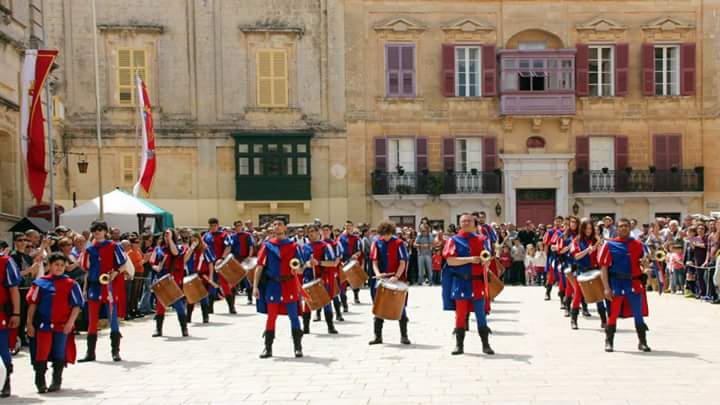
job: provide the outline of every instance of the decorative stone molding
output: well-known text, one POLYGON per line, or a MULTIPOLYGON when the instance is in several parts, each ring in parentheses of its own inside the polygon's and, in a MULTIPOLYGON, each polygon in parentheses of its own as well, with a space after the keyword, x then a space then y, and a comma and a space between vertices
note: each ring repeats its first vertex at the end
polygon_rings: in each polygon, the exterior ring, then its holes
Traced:
POLYGON ((579 31, 606 32, 623 32, 627 30, 627 26, 606 17, 597 17, 585 23, 576 25, 576 30, 579 31))
POLYGON ((254 24, 250 25, 242 25, 238 26, 239 30, 245 34, 252 33, 277 33, 292 34, 296 35, 300 38, 304 35, 305 31, 303 27, 299 26, 293 26, 283 21, 266 19, 262 21, 258 21, 254 24))
POLYGON ((133 32, 155 34, 162 34, 165 30, 164 26, 155 24, 150 24, 136 23, 132 22, 127 24, 98 24, 97 27, 101 32, 133 32))
POLYGON ((399 33, 402 33, 410 31, 415 32, 422 32, 427 29, 427 25, 409 17, 396 16, 382 21, 374 25, 373 29, 378 32, 387 31, 399 33))
POLYGON ((651 21, 641 27, 643 31, 681 32, 693 30, 696 27, 690 23, 686 23, 672 17, 668 16, 666 17, 662 17, 651 21))
POLYGON ((463 18, 454 20, 442 26, 441 29, 446 32, 462 32, 466 33, 483 32, 487 32, 494 31, 495 27, 483 22, 470 18, 465 17, 463 18))
POLYGON ((560 118, 560 130, 564 132, 568 130, 570 127, 572 119, 568 117, 564 117, 566 118, 560 118))
POLYGON ((508 131, 512 131, 513 125, 513 118, 510 116, 503 116, 502 119, 502 125, 504 130, 508 131))
POLYGON ((538 117, 533 117, 531 121, 531 125, 532 131, 536 132, 540 131, 542 124, 542 118, 538 117))

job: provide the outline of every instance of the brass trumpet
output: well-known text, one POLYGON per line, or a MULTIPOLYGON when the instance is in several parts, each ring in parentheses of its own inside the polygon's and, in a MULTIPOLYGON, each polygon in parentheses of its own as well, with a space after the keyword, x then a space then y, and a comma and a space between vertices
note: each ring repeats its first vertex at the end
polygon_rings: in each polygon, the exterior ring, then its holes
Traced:
POLYGON ((480 258, 483 263, 485 263, 491 260, 492 256, 492 255, 489 251, 485 250, 480 254, 480 258))
POLYGON ((111 280, 110 275, 109 273, 104 273, 100 275, 98 280, 101 285, 107 285, 109 284, 111 280))
POLYGON ((295 258, 294 258, 292 259, 291 259, 289 264, 291 268, 291 269, 296 271, 300 269, 301 267, 301 263, 299 259, 295 258))
POLYGON ((666 256, 666 252, 663 250, 659 250, 655 252, 655 256, 654 257, 656 261, 661 262, 665 260, 666 256))

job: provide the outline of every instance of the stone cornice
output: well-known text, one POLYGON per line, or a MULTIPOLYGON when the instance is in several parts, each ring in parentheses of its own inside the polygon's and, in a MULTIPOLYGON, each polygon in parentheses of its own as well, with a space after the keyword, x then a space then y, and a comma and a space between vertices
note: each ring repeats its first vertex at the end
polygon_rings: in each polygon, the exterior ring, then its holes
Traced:
POLYGON ((662 17, 651 21, 641 27, 645 31, 651 30, 666 31, 686 31, 694 29, 695 27, 692 23, 687 23, 672 17, 668 16, 666 17, 662 17))
POLYGON ((23 42, 19 41, 0 31, 0 43, 4 43, 12 45, 17 51, 21 52, 27 49, 27 47, 23 42))
POLYGON ((155 24, 130 23, 126 24, 97 24, 98 29, 102 32, 113 32, 130 31, 148 33, 160 34, 164 33, 165 28, 161 25, 155 24))
POLYGON ((300 26, 293 26, 283 21, 277 20, 269 20, 258 21, 254 24, 248 25, 239 25, 238 28, 242 33, 283 33, 294 34, 301 38, 305 33, 305 29, 300 26))
POLYGON ((0 96, 0 105, 2 105, 13 111, 18 111, 20 110, 20 106, 11 100, 6 98, 2 96, 0 96))
POLYGON ((449 31, 472 32, 490 32, 495 30, 495 27, 488 24, 472 18, 465 17, 463 18, 457 19, 449 22, 441 27, 442 30, 447 32, 449 31))
POLYGON ((594 31, 598 32, 619 31, 627 31, 627 26, 606 17, 597 17, 585 23, 576 25, 576 30, 581 31, 594 31))
POLYGON ((409 32, 407 31, 423 32, 427 29, 427 25, 419 21, 409 17, 400 16, 396 16, 382 21, 374 25, 373 30, 377 31, 409 32))

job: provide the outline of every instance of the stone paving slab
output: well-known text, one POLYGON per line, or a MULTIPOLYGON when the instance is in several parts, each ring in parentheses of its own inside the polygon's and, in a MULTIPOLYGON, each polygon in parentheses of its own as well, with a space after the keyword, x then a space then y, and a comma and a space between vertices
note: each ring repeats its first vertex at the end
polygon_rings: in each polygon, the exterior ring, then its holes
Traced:
MULTIPOLYGON (((27 353, 21 353, 14 358, 13 396, 1 403, 146 404, 416 404, 537 404, 610 405, 720 404, 720 308, 677 296, 650 296, 649 341, 653 353, 639 353, 632 320, 620 320, 615 344, 617 352, 608 354, 603 351, 604 336, 597 316, 579 320, 580 330, 572 331, 562 314, 556 297, 548 303, 542 300, 544 289, 532 287, 507 287, 498 299, 490 319, 495 356, 483 356, 474 323, 466 339, 466 356, 451 356, 453 314, 441 310, 439 287, 411 287, 408 311, 411 346, 400 346, 398 322, 385 322, 384 346, 367 346, 373 330, 368 291, 360 292, 365 304, 352 306, 344 322, 335 323, 341 335, 327 336, 325 322, 312 322, 312 333, 303 340, 306 358, 294 359, 288 319, 279 318, 273 359, 259 360, 265 318, 238 298, 238 315, 228 315, 224 302, 217 302, 211 325, 191 324, 189 338, 182 338, 173 313, 165 319, 165 338, 150 338, 154 324, 149 317, 123 324, 122 363, 111 362, 108 332, 100 333, 96 363, 71 365, 66 371, 62 393, 36 395, 27 353)), ((79 352, 84 354, 85 344, 84 337, 78 339, 79 352)))

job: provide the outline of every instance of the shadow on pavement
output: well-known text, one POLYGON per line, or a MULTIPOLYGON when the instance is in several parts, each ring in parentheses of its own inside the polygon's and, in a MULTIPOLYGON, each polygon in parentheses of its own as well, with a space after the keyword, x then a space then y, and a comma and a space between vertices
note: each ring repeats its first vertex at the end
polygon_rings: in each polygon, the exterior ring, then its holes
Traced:
POLYGON ((91 391, 83 389, 62 388, 61 390, 56 392, 43 394, 42 395, 48 398, 57 397, 93 397, 103 392, 99 391, 91 391))
MULTIPOLYGON (((120 362, 108 361, 96 361, 96 363, 109 366, 120 366, 125 369, 130 370, 145 366, 153 363, 152 362, 138 361, 130 361, 124 360, 120 362)), ((63 393, 65 390, 63 387, 63 393)))
POLYGON ((206 340, 208 339, 204 337, 190 336, 185 337, 179 336, 163 336, 164 340, 170 342, 180 342, 184 341, 201 340, 206 340))
POLYGON ((521 312, 519 310, 509 309, 492 309, 492 312, 495 313, 517 313, 521 312))
POLYGON ((224 322, 216 322, 210 321, 212 322, 206 323, 195 322, 188 325, 194 328, 195 327, 208 327, 221 326, 232 325, 232 323, 224 322))
POLYGON ((311 335, 318 338, 349 338, 361 336, 362 335, 357 334, 343 333, 342 330, 337 330, 340 332, 337 334, 330 334, 319 332, 321 333, 316 333, 311 331, 311 335))
POLYGON ((493 330, 492 335, 497 336, 523 336, 527 334, 525 332, 515 331, 505 331, 499 330, 501 331, 494 331, 493 330))
POLYGON ((650 352, 630 351, 623 351, 615 350, 616 352, 628 354, 633 355, 637 355, 649 357, 664 357, 687 358, 707 363, 714 364, 716 363, 713 361, 707 360, 699 357, 699 354, 690 352, 681 352, 665 350, 654 350, 650 352))
POLYGON ((300 358, 292 357, 273 357, 275 362, 301 363, 305 363, 322 365, 327 367, 338 360, 335 358, 330 358, 311 356, 306 355, 300 358))
POLYGON ((489 322, 518 322, 518 320, 517 319, 513 319, 501 318, 488 317, 489 322))
POLYGON ((384 346, 388 347, 404 349, 428 350, 433 350, 438 349, 443 347, 439 345, 416 344, 414 343, 410 345, 397 344, 391 343, 385 343, 384 346))
POLYGON ((6 400, 11 401, 12 401, 13 404, 28 404, 43 403, 47 401, 45 401, 41 399, 26 397, 28 398, 12 395, 6 400))
POLYGON ((466 351, 465 355, 475 357, 481 357, 488 360, 512 360, 530 365, 531 364, 530 359, 534 356, 523 354, 502 354, 488 355, 477 353, 467 353, 466 351))

